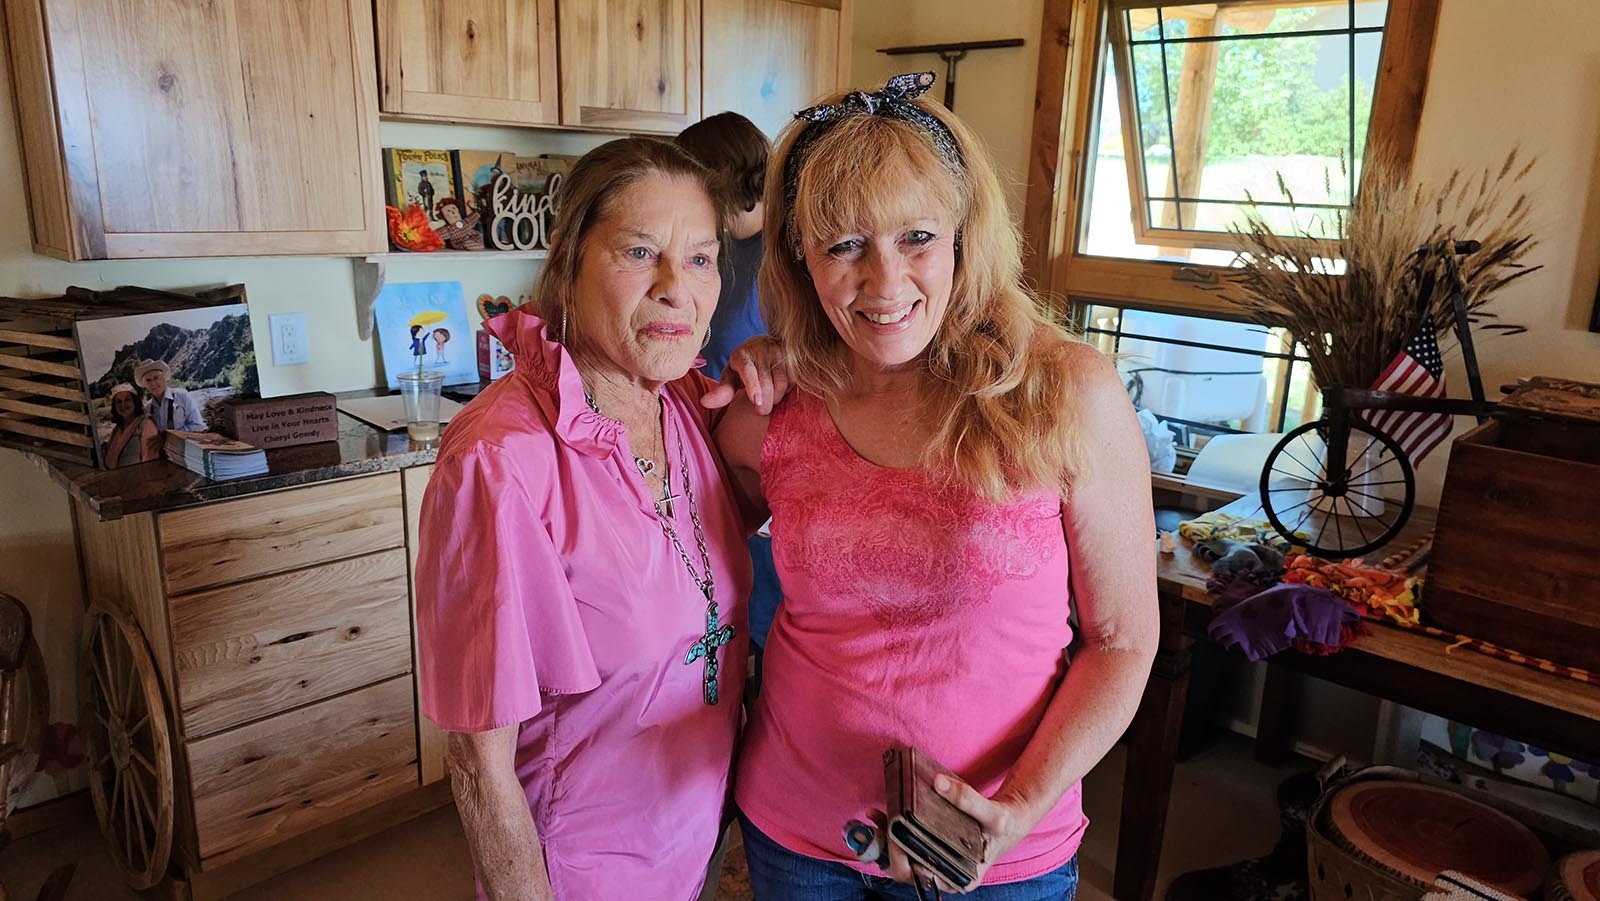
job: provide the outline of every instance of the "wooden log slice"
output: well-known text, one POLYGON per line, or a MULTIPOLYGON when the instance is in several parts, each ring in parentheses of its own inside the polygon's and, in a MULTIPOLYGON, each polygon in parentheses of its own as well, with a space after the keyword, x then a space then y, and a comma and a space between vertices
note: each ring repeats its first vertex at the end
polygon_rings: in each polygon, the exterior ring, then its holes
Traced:
POLYGON ((1557 862, 1546 892, 1548 901, 1600 901, 1600 849, 1570 854, 1557 862))
POLYGON ((1510 894, 1529 896, 1541 886, 1550 866, 1548 853, 1529 829, 1503 813, 1451 791, 1418 783, 1376 780, 1352 784, 1338 790, 1328 805, 1328 825, 1335 841, 1347 851, 1426 889, 1442 870, 1456 870, 1510 894))

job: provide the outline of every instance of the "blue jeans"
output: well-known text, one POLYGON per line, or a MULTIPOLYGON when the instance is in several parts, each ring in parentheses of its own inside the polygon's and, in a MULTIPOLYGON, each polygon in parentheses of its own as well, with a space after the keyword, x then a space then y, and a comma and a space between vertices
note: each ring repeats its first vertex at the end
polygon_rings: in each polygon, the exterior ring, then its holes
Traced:
MULTIPOLYGON (((863 874, 841 863, 816 859, 788 850, 756 828, 741 812, 739 820, 754 898, 758 901, 916 901, 917 895, 914 886, 893 881, 884 876, 863 874)), ((1024 881, 997 885, 982 885, 969 894, 944 896, 950 899, 974 899, 978 901, 1074 901, 1078 881, 1078 861, 1075 857, 1056 870, 1024 881)))

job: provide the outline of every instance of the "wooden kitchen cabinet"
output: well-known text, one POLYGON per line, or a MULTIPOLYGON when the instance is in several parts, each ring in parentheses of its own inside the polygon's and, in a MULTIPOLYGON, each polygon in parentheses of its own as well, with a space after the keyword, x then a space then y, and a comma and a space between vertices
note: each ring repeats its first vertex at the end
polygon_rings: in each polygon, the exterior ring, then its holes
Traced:
POLYGON ((701 0, 558 0, 561 124, 602 130, 675 134, 701 118, 701 0))
POLYGON ((706 116, 729 110, 746 116, 772 138, 792 120, 795 112, 813 104, 819 97, 849 87, 849 78, 854 0, 703 0, 703 111, 706 116))
POLYGON ((378 0, 376 7, 381 76, 381 111, 406 117, 515 125, 557 124, 561 119, 557 83, 556 0, 378 0))
MULTIPOLYGON (((424 784, 412 660, 414 641, 410 608, 408 530, 411 483, 425 484, 428 467, 338 480, 104 521, 80 501, 74 509, 87 597, 135 622, 153 663, 172 740, 173 858, 193 898, 216 897, 397 823, 448 800, 448 786, 424 784)), ((442 774, 442 741, 433 765, 442 774)))
POLYGON ((36 251, 71 260, 144 257, 381 252, 387 248, 379 149, 372 7, 368 0, 181 0, 160 4, 131 0, 4 0, 36 251))

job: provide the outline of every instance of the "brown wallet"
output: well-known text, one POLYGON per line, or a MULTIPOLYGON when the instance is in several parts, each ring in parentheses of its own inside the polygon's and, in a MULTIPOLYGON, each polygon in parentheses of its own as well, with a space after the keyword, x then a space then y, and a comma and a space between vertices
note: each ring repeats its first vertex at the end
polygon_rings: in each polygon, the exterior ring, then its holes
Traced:
POLYGON ((956 781, 960 778, 926 754, 909 745, 887 749, 883 756, 886 788, 889 838, 906 853, 909 859, 957 889, 965 889, 976 880, 978 867, 984 860, 987 841, 978 822, 936 792, 933 786, 934 777, 941 772, 956 781))

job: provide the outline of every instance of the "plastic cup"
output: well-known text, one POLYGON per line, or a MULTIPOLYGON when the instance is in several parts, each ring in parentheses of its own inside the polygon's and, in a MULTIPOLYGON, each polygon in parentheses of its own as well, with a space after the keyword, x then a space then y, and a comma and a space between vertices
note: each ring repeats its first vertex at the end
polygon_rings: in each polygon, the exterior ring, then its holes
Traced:
POLYGON ((407 418, 407 431, 410 440, 426 442, 437 441, 440 432, 439 415, 444 373, 431 370, 409 370, 399 374, 398 380, 407 418))

